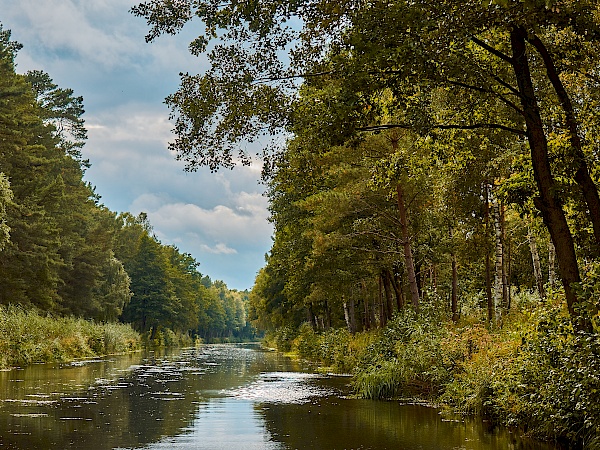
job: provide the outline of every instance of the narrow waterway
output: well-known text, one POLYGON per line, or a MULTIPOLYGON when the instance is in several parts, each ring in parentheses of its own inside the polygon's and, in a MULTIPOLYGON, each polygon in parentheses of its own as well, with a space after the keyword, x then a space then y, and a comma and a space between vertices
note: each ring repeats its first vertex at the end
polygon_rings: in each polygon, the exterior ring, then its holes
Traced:
POLYGON ((503 429, 489 429, 482 421, 467 419, 446 420, 434 409, 417 405, 402 405, 397 402, 377 402, 349 398, 348 378, 314 374, 309 368, 278 353, 261 351, 257 345, 206 345, 201 347, 164 353, 151 352, 64 364, 40 365, 0 372, 0 448, 31 449, 228 449, 393 449, 417 450, 550 449, 553 447, 524 440, 503 429))

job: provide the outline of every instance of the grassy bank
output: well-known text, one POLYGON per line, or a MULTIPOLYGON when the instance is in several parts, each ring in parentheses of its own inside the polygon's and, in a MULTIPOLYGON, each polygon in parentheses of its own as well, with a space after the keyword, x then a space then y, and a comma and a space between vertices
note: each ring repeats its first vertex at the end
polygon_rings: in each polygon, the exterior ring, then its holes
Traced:
POLYGON ((141 343, 140 336, 128 325, 115 323, 103 324, 96 324, 82 319, 68 318, 55 318, 17 307, 8 307, 0 306, 0 368, 5 368, 41 362, 67 361, 76 359, 131 351, 139 348, 141 343))
POLYGON ((479 319, 467 317, 455 325, 439 313, 440 307, 426 306, 418 315, 409 310, 397 315, 384 329, 351 335, 344 328, 317 334, 307 323, 298 330, 281 329, 267 337, 267 344, 284 351, 292 351, 303 357, 319 361, 330 370, 352 373, 354 390, 361 397, 378 399, 397 398, 420 398, 468 414, 479 414, 499 424, 517 427, 524 433, 538 438, 565 443, 575 448, 600 449, 600 338, 598 333, 574 333, 560 297, 541 305, 538 299, 523 297, 519 308, 504 317, 502 328, 490 331, 479 319))

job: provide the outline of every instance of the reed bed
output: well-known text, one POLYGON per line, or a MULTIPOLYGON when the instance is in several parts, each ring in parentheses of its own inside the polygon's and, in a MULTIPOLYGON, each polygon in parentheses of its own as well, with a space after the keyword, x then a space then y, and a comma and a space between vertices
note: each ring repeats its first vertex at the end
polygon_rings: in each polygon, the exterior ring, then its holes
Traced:
POLYGON ((0 306, 0 368, 7 368, 35 363, 52 362, 57 361, 61 362, 84 358, 132 351, 138 349, 141 344, 140 336, 128 325, 116 323, 101 324, 78 318, 68 317, 55 317, 16 306, 0 306))

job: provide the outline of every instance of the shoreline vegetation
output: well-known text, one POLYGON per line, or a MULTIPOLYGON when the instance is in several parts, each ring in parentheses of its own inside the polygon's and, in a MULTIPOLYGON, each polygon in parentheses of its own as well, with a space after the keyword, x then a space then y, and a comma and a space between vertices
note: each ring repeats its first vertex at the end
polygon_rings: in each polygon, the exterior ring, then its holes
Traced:
POLYGON ((0 306, 0 370, 37 363, 66 362, 84 358, 131 352, 141 349, 142 337, 129 324, 113 323, 98 323, 80 318, 66 317, 54 317, 32 309, 28 310, 18 306, 0 306))
POLYGON ((555 294, 544 303, 531 293, 520 296, 520 306, 504 316, 501 328, 491 330, 473 316, 464 316, 455 324, 441 312, 442 308, 434 302, 423 304, 418 314, 411 309, 400 311, 384 328, 351 334, 345 327, 316 332, 308 322, 297 328, 281 327, 265 336, 265 345, 322 364, 322 370, 352 374, 353 393, 362 398, 387 400, 412 399, 441 407, 448 412, 479 416, 493 423, 517 429, 522 435, 572 448, 600 449, 600 393, 593 387, 600 373, 600 339, 596 333, 574 332, 562 296, 555 294))

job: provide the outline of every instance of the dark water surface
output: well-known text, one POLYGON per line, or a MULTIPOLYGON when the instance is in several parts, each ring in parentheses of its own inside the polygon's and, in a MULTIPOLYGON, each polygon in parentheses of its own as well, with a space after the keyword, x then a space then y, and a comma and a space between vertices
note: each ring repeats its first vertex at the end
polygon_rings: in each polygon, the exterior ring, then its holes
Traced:
POLYGON ((348 378, 313 374, 306 366, 274 352, 264 352, 254 345, 207 345, 198 348, 179 350, 169 353, 141 353, 62 365, 37 365, 0 373, 0 448, 33 449, 124 449, 128 448, 171 449, 393 449, 417 450, 550 449, 553 447, 522 440, 505 430, 490 430, 479 420, 448 420, 439 415, 437 410, 417 405, 402 405, 397 402, 378 402, 348 398, 348 378))

